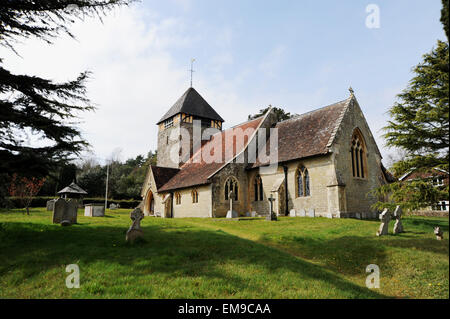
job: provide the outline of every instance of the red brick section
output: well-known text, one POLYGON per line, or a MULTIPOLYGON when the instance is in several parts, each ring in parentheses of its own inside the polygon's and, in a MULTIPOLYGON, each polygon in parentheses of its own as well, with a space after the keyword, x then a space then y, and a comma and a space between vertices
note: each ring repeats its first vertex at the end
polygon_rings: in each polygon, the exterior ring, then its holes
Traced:
POLYGON ((228 161, 245 149, 249 142, 249 140, 252 136, 251 133, 255 131, 259 126, 264 117, 260 117, 213 135, 210 141, 206 143, 192 156, 190 160, 181 167, 178 173, 160 188, 159 191, 166 191, 198 185, 209 184, 208 177, 224 166, 228 161), (206 163, 202 157, 201 154, 209 149, 212 157, 221 147, 222 153, 217 161, 220 163, 206 163), (232 136, 233 134, 237 138, 226 138, 226 136, 232 136), (242 145, 238 145, 237 141, 243 140, 242 145), (225 150, 233 150, 226 154, 225 150), (250 136, 245 134, 250 132, 250 136))
MULTIPOLYGON (((340 117, 342 112, 347 105, 348 99, 299 116, 292 119, 277 123, 276 127, 278 130, 278 162, 282 162, 317 155, 326 154, 328 151, 327 145, 340 117)), ((258 167, 265 164, 258 161, 252 167, 258 167)), ((270 144, 268 142, 267 147, 267 154, 269 154, 269 148, 270 144)))
POLYGON ((154 166, 152 164, 151 168, 154 178, 157 190, 159 191, 162 186, 166 183, 174 176, 179 172, 179 169, 174 168, 170 168, 154 166))

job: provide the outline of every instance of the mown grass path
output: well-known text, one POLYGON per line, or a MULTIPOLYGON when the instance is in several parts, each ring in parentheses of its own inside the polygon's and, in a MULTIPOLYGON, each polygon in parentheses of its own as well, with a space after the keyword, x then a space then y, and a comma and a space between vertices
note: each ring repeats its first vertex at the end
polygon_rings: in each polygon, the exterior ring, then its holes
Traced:
POLYGON ((108 211, 105 218, 87 218, 79 211, 78 224, 66 228, 51 224, 51 213, 41 209, 33 209, 30 216, 25 216, 18 210, 0 212, 0 298, 449 298, 448 218, 408 217, 404 219, 405 234, 375 237, 379 222, 347 219, 305 218, 281 218, 276 223, 258 219, 229 220, 223 219, 165 219, 145 217, 142 223, 146 242, 131 246, 125 243, 125 233, 130 224, 129 210, 108 211), (365 287, 366 267, 370 264, 378 264, 381 274, 381 288, 369 290, 365 287), (81 289, 68 289, 65 285, 66 274, 65 269, 68 264, 79 264, 81 289), (440 225, 445 232, 445 241, 437 241, 432 233, 434 225, 440 225))

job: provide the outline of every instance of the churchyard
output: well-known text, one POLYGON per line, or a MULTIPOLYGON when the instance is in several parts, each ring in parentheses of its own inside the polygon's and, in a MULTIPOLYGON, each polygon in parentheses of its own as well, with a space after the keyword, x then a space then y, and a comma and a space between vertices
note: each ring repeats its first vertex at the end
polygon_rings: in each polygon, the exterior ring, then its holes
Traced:
POLYGON ((449 218, 410 216, 403 216, 403 233, 393 235, 394 221, 389 224, 388 235, 377 237, 376 233, 380 226, 380 220, 337 219, 300 217, 278 217, 278 221, 267 221, 263 218, 221 219, 184 218, 172 219, 146 217, 140 222, 144 240, 131 245, 125 241, 126 233, 131 224, 130 209, 107 210, 104 217, 85 217, 83 209, 78 211, 77 223, 67 227, 52 223, 52 213, 43 208, 33 208, 29 217, 20 210, 0 210, 0 298, 310 298, 449 298, 449 218), (377 264, 380 270, 380 288, 367 289, 366 284, 366 267, 370 264, 377 264), (66 288, 66 265, 77 264, 80 270, 80 288, 66 288), (439 241, 433 232, 435 225, 443 229, 444 239, 439 241))

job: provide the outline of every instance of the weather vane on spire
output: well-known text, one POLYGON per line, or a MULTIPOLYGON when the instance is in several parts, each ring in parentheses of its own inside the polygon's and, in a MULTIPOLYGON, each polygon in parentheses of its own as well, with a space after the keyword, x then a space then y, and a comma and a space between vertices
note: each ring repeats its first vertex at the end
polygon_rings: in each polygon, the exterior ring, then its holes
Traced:
POLYGON ((349 91, 352 97, 354 95, 354 91, 350 85, 349 90, 349 91))
POLYGON ((191 69, 189 70, 190 72, 190 85, 191 89, 193 85, 192 82, 193 76, 193 72, 196 72, 193 69, 193 63, 195 62, 195 58, 192 58, 191 61, 191 69))

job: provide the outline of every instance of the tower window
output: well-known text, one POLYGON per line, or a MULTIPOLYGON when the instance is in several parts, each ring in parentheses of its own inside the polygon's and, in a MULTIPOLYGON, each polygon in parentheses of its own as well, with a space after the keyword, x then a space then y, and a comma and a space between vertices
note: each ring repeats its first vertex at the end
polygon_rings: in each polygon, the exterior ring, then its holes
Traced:
POLYGON ((164 121, 164 127, 167 128, 172 127, 173 125, 173 118, 171 118, 164 121))

